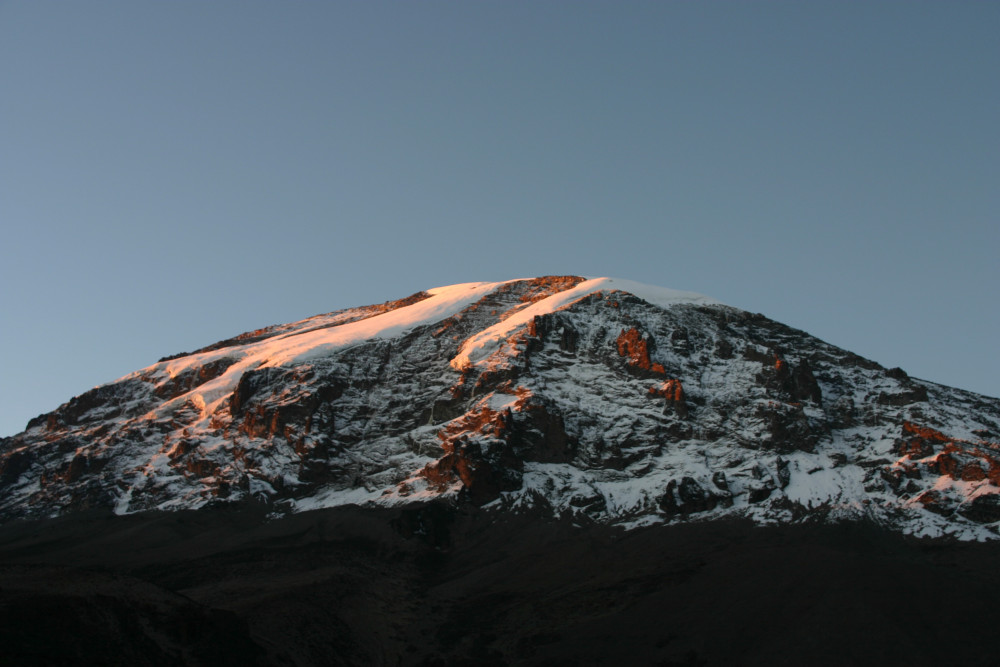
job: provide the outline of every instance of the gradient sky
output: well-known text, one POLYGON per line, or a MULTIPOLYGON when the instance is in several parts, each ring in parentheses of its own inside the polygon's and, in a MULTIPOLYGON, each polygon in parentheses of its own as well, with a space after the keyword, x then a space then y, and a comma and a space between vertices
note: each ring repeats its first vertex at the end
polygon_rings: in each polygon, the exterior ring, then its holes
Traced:
POLYGON ((994 2, 276 2, 0 2, 0 351, 0 436, 19 432, 28 420, 84 391, 173 354, 259 327, 350 306, 380 302, 439 285, 551 274, 607 275, 707 294, 729 304, 761 313, 917 377, 1000 397, 1000 298, 1000 3, 994 2))

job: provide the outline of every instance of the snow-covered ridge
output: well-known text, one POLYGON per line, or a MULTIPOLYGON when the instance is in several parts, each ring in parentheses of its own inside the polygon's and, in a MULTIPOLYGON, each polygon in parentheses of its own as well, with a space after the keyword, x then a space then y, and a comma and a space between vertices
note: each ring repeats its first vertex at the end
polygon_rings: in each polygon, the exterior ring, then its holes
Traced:
MULTIPOLYGON (((222 375, 190 392, 205 406, 204 415, 212 414, 232 391, 243 374, 250 370, 304 362, 335 350, 375 338, 389 338, 403 334, 419 326, 432 324, 453 316, 503 283, 478 282, 452 285, 426 290, 431 296, 416 303, 368 318, 320 329, 296 330, 260 341, 187 356, 157 363, 123 378, 148 377, 174 378, 183 373, 223 359, 237 359, 222 375)), ((176 398, 174 402, 186 400, 193 396, 187 395, 176 398)))
POLYGON ((570 289, 562 291, 537 302, 466 340, 459 353, 450 361, 453 368, 462 369, 491 354, 502 340, 506 339, 513 331, 531 322, 533 318, 554 312, 596 292, 615 290, 632 294, 654 305, 666 308, 681 304, 722 305, 717 301, 704 295, 648 285, 628 280, 605 277, 589 279, 570 289))
MULTIPOLYGON (((189 395, 177 397, 174 402, 192 400, 204 406, 203 415, 206 419, 233 390, 243 374, 250 370, 304 363, 366 340, 391 338, 402 335, 418 327, 436 324, 454 316, 500 286, 528 279, 516 279, 499 282, 471 282, 433 288, 425 291, 431 296, 410 305, 364 319, 319 329, 296 330, 259 341, 163 361, 126 377, 150 376, 168 378, 222 359, 236 360, 221 376, 200 386, 189 395)), ((592 293, 604 290, 616 290, 630 293, 655 305, 667 307, 683 303, 714 304, 719 302, 703 295, 653 286, 626 280, 603 277, 587 280, 573 288, 559 292, 538 302, 478 334, 465 343, 460 353, 452 362, 452 367, 459 368, 473 357, 480 358, 490 346, 539 315, 550 313, 592 293)))

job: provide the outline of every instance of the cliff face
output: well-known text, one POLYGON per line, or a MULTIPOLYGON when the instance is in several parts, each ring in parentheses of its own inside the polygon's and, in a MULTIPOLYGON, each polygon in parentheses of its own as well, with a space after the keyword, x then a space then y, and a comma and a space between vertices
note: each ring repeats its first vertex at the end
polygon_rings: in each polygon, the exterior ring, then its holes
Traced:
POLYGON ((734 516, 769 523, 864 517, 908 533, 978 539, 997 537, 1000 503, 1000 401, 910 378, 784 325, 695 295, 608 279, 589 280, 570 276, 440 287, 395 302, 331 313, 238 336, 190 354, 174 355, 113 383, 96 388, 37 418, 0 448, 0 512, 5 519, 105 507, 123 514, 148 509, 195 508, 254 497, 282 513, 346 504, 398 505, 440 497, 503 511, 530 511, 582 521, 631 526, 734 516))

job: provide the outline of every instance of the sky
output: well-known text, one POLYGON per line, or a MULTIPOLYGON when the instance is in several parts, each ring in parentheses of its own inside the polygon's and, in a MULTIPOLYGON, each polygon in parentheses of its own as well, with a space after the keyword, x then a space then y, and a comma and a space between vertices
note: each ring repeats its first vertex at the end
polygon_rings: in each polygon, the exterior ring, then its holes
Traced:
POLYGON ((987 1, 627 2, 480 0, 474 2, 0 1, 0 351, 0 436, 11 435, 69 398, 173 354, 267 325, 401 297, 433 286, 554 274, 611 276, 700 293, 775 319, 913 376, 999 397, 1000 282, 1000 3, 987 1))

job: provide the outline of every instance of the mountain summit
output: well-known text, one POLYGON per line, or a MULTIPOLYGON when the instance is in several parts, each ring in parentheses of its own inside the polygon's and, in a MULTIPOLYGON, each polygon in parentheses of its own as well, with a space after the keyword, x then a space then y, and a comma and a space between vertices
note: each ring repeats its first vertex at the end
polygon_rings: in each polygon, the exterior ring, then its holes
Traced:
POLYGON ((913 378, 776 322, 696 294, 617 279, 553 276, 493 283, 468 283, 422 291, 397 301, 340 311, 252 331, 189 353, 175 355, 81 395, 30 422, 23 433, 0 441, 0 517, 6 520, 105 507, 121 515, 149 509, 192 509, 256 497, 278 514, 342 505, 399 505, 441 497, 503 511, 551 515, 586 522, 632 526, 737 517, 768 523, 864 518, 907 534, 983 540, 1000 537, 1000 401, 913 378))

